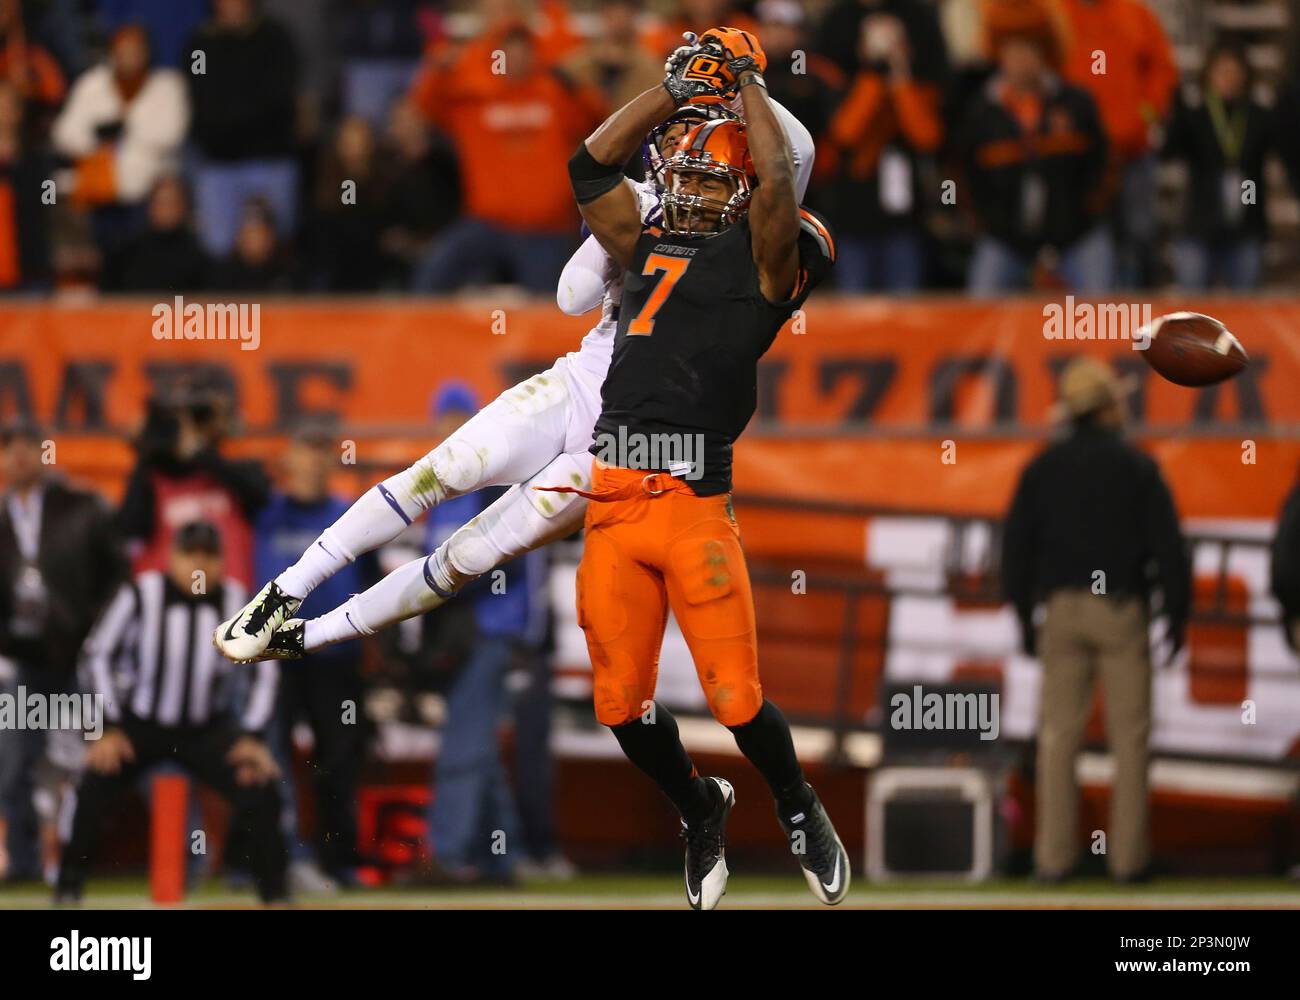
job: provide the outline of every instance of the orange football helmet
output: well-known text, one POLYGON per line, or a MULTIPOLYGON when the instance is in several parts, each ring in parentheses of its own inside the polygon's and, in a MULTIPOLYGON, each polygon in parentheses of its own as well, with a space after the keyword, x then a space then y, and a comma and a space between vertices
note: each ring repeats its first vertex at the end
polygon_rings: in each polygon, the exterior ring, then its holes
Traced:
POLYGON ((756 176, 749 152, 744 122, 733 118, 715 118, 694 125, 680 138, 664 167, 663 230, 675 234, 720 232, 745 216, 756 176), (680 190, 682 178, 691 173, 703 173, 726 180, 732 185, 732 193, 725 201, 680 190), (702 229, 695 226, 704 216, 717 213, 716 229, 702 229))
POLYGON ((740 120, 740 116, 731 111, 725 100, 720 96, 701 96, 692 99, 673 112, 666 120, 648 133, 643 152, 649 178, 662 190, 666 184, 664 173, 668 159, 681 135, 670 135, 674 129, 681 128, 683 134, 691 126, 705 120, 720 118, 740 120))

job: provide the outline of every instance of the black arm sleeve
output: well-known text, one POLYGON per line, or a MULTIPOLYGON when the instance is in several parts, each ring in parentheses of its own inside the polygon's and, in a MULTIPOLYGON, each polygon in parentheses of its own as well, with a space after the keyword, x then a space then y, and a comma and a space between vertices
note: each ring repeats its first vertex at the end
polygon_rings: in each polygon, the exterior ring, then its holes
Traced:
POLYGON ((567 165, 576 200, 581 206, 590 203, 621 184, 624 178, 623 165, 602 165, 591 156, 584 141, 580 143, 567 165))

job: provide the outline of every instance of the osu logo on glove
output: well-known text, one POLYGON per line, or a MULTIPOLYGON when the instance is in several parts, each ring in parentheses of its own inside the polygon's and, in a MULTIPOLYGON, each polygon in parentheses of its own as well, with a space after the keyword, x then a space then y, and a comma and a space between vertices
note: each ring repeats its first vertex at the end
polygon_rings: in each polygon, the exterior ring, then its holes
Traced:
POLYGON ((725 66, 722 60, 713 55, 706 52, 700 52, 691 57, 688 61, 681 75, 684 80, 699 81, 721 91, 729 81, 725 75, 725 66))

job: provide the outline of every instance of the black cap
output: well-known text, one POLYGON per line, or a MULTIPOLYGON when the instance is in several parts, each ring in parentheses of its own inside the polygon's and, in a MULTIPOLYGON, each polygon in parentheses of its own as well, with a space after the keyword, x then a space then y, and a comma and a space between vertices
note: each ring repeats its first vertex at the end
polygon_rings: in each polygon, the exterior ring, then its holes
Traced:
POLYGON ((176 532, 173 542, 173 548, 178 551, 187 552, 201 551, 211 554, 220 554, 222 550, 220 530, 210 521, 199 520, 186 523, 176 532))

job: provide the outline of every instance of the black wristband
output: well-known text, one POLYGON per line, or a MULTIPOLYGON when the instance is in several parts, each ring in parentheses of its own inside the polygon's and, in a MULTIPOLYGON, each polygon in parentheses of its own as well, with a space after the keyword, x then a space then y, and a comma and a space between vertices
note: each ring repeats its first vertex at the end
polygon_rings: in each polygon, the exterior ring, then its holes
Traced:
POLYGON ((577 202, 582 206, 595 200, 619 185, 624 177, 623 166, 602 164, 595 160, 588 151, 584 141, 579 146, 568 163, 569 174, 577 202))

